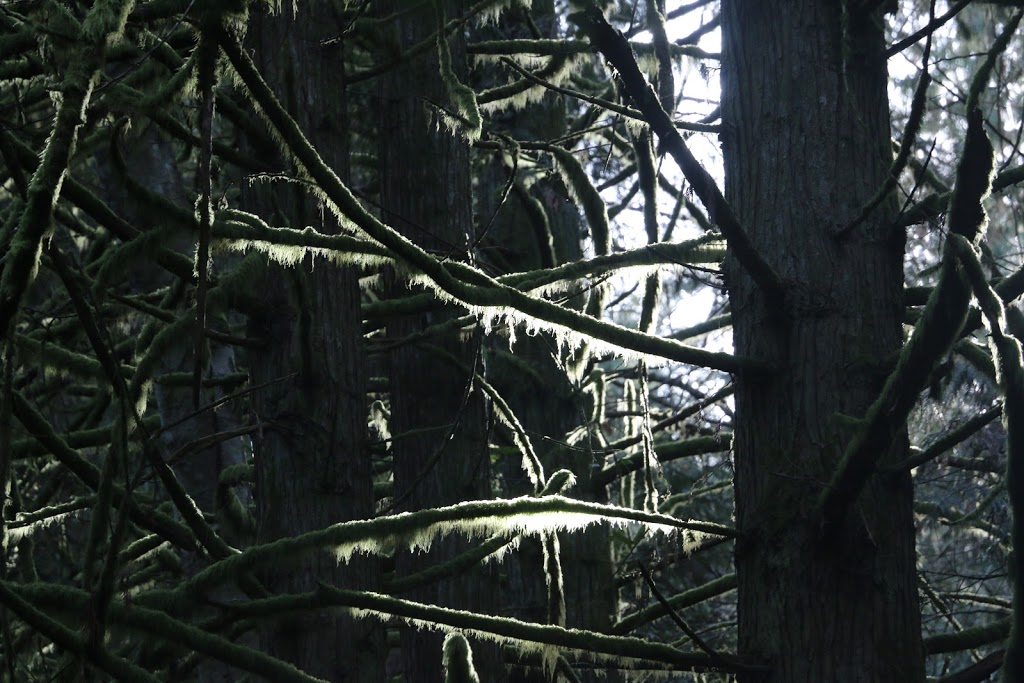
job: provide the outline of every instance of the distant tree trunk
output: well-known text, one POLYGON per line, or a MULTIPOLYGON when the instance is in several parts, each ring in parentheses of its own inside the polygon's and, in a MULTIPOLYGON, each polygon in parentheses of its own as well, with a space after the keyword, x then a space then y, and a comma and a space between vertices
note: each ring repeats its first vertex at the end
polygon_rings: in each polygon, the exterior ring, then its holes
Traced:
MULTIPOLYGON (((587 440, 568 445, 564 440, 577 428, 588 421, 590 414, 579 392, 566 375, 558 345, 549 334, 526 335, 521 329, 512 352, 499 339, 490 353, 488 376, 528 433, 548 476, 559 469, 569 469, 577 475, 577 484, 566 494, 584 500, 607 503, 606 491, 593 489, 591 478, 595 466, 604 460, 589 450, 587 440)), ((566 627, 603 631, 609 630, 617 604, 607 526, 599 525, 580 531, 559 534, 566 607, 566 627)), ((544 267, 537 255, 537 236, 525 227, 530 221, 522 201, 544 202, 551 231, 555 236, 557 262, 547 267, 580 258, 579 240, 580 218, 574 206, 566 202, 563 190, 550 181, 538 180, 528 200, 514 192, 501 210, 492 229, 493 244, 501 245, 505 262, 518 272, 544 267)), ((502 596, 511 616, 540 623, 548 622, 547 593, 540 542, 525 538, 517 553, 504 560, 509 589, 502 596)), ((533 493, 517 454, 508 457, 504 469, 509 496, 533 493)), ((511 680, 520 683, 548 680, 540 670, 512 673, 511 680)))
MULTIPOLYGON (((527 334, 520 330, 511 351, 504 340, 495 340, 489 353, 488 377, 523 425, 548 474, 566 468, 577 474, 577 484, 567 495, 590 501, 607 502, 606 490, 594 490, 590 477, 604 457, 593 453, 586 440, 567 445, 565 438, 588 421, 592 411, 566 371, 566 354, 549 333, 527 334)), ((581 240, 585 225, 577 205, 571 202, 561 180, 538 171, 518 169, 516 185, 500 208, 496 206, 511 170, 499 162, 477 172, 481 189, 478 222, 487 223, 495 216, 484 242, 484 257, 495 267, 510 272, 534 270, 558 265, 582 258, 581 240)), ((566 627, 599 631, 610 629, 617 604, 607 526, 597 525, 582 531, 558 534, 566 608, 566 627)), ((546 624, 548 617, 547 591, 541 545, 536 539, 524 539, 518 551, 504 560, 505 588, 502 597, 503 608, 512 617, 546 624)), ((552 94, 515 115, 515 136, 525 139, 557 139, 568 131, 565 100, 552 94)), ((502 461, 506 495, 515 496, 533 493, 517 454, 502 461)), ((560 31, 552 2, 536 0, 528 10, 544 37, 554 38, 560 31)), ((498 26, 503 38, 533 38, 519 15, 513 13, 498 26)), ((513 668, 509 680, 518 683, 548 680, 540 669, 513 668)), ((567 304, 581 310, 586 305, 588 293, 580 290, 567 304)), ((584 670, 579 672, 584 681, 592 680, 584 670)), ((601 673, 602 680, 615 681, 610 675, 601 673)))
MULTIPOLYGON (((491 497, 487 401, 482 391, 474 385, 474 373, 480 371, 479 337, 464 339, 457 331, 410 341, 408 337, 452 318, 452 312, 439 309, 433 312, 395 317, 387 323, 387 338, 399 344, 389 356, 394 493, 399 510, 414 510, 491 497)), ((474 239, 468 142, 438 123, 430 105, 451 107, 439 68, 436 48, 411 57, 381 79, 379 118, 381 205, 384 220, 420 246, 441 258, 466 260, 474 239)), ((445 606, 494 613, 494 566, 485 566, 459 577, 413 591, 411 598, 445 606)), ((420 683, 441 682, 441 634, 409 629, 402 631, 402 660, 406 681, 420 683)), ((401 11, 392 23, 397 41, 403 50, 431 36, 436 26, 434 3, 423 3, 413 8, 404 2, 381 2, 381 14, 401 11)), ((451 558, 472 546, 463 539, 449 538, 437 541, 427 553, 399 550, 396 559, 396 574, 404 577, 451 558)), ((474 661, 482 680, 499 681, 503 673, 498 650, 493 644, 473 642, 474 661)), ((465 53, 460 31, 448 36, 454 70, 465 79, 465 53)), ((461 3, 440 3, 451 16, 457 16, 461 3)), ((405 284, 393 281, 392 295, 406 294, 405 284)))
MULTIPOLYGON (((739 654, 771 666, 769 676, 740 676, 740 681, 805 682, 921 682, 924 678, 917 592, 910 474, 874 476, 833 537, 823 538, 812 505, 831 476, 851 434, 837 416, 861 416, 877 394, 888 369, 884 364, 901 346, 904 236, 890 228, 894 205, 887 201, 850 234, 837 239, 834 231, 853 220, 884 181, 891 158, 882 15, 858 16, 858 3, 810 0, 800 2, 723 0, 723 142, 727 196, 757 247, 785 282, 789 299, 784 311, 768 302, 734 259, 728 267, 736 353, 775 363, 780 371, 763 377, 740 376, 736 392, 735 478, 738 526, 746 536, 736 547, 739 599, 739 654)), ((900 433, 881 462, 905 457, 908 440, 900 433)))
MULTIPOLYGON (((373 517, 370 459, 366 441, 365 368, 357 271, 308 258, 298 268, 269 264, 261 282, 252 287, 261 304, 250 316, 251 335, 268 341, 267 347, 250 355, 251 384, 262 387, 252 394, 256 418, 268 424, 255 441, 258 539, 262 544, 350 519, 373 517)), ((277 16, 256 9, 247 37, 258 65, 273 90, 325 159, 344 179, 347 174, 348 135, 342 43, 326 41, 344 33, 329 3, 298 2, 298 15, 293 15, 293 4, 285 2, 277 16)), ((273 619, 261 628, 261 650, 293 663, 308 673, 332 681, 384 681, 385 651, 380 627, 371 620, 358 620, 329 610, 273 619)), ((296 566, 286 561, 267 570, 261 577, 274 593, 311 591, 322 581, 349 588, 375 589, 381 572, 376 558, 354 558, 342 565, 327 551, 296 566)), ((246 209, 259 211, 268 221, 299 229, 310 224, 322 232, 336 233, 339 228, 329 213, 320 212, 299 185, 283 184, 270 188, 260 185, 248 191, 246 209)))
MULTIPOLYGON (((191 453, 170 463, 178 481, 201 510, 216 516, 220 535, 231 545, 241 545, 240 530, 235 512, 245 511, 251 501, 248 490, 243 490, 239 501, 231 501, 236 492, 220 484, 220 475, 225 468, 245 463, 248 457, 248 446, 243 438, 234 438, 191 453), (240 505, 242 510, 233 510, 233 503, 240 505)), ((239 428, 240 421, 232 403, 196 414, 190 385, 170 384, 157 381, 153 389, 153 396, 161 421, 159 438, 162 456, 166 458, 194 440, 239 428)), ((139 131, 127 133, 121 149, 126 172, 150 190, 184 208, 194 204, 184 186, 180 171, 174 163, 176 148, 161 135, 154 123, 139 131)), ((158 228, 161 217, 130 191, 120 172, 106 153, 99 153, 95 161, 106 201, 119 213, 144 233, 158 228)), ((158 363, 156 377, 174 373, 191 373, 194 366, 193 338, 184 335, 165 350, 158 363)), ((232 346, 218 345, 207 355, 203 378, 217 378, 236 372, 235 352, 232 346)), ((196 667, 196 680, 200 683, 217 683, 236 678, 240 671, 219 661, 204 658, 196 667)), ((170 285, 172 278, 160 270, 139 267, 129 270, 129 283, 146 293, 170 285)), ((187 575, 193 575, 208 565, 208 559, 194 552, 181 551, 182 564, 187 575)), ((207 406, 227 393, 220 388, 204 388, 200 395, 200 405, 207 406)), ((183 235, 167 245, 191 257, 195 245, 183 235)), ((223 586, 214 596, 218 601, 227 602, 242 596, 234 586, 223 586)), ((207 326, 214 329, 218 321, 210 319, 207 326)), ((182 287, 181 299, 191 294, 182 287)))

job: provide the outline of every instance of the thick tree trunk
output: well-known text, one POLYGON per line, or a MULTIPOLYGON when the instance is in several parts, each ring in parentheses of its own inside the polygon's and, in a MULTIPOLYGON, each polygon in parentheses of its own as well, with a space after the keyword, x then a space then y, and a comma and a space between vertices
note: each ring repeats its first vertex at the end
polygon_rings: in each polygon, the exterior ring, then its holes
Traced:
MULTIPOLYGON (((395 502, 402 512, 491 498, 487 403, 484 393, 474 385, 474 373, 481 372, 480 337, 451 332, 418 339, 418 334, 453 317, 453 311, 440 309, 427 313, 398 316, 387 323, 387 337, 398 344, 389 356, 392 447, 395 502)), ((415 243, 441 258, 468 260, 473 240, 472 193, 468 142, 439 122, 431 106, 452 107, 442 78, 435 47, 409 58, 381 79, 379 119, 381 203, 383 219, 415 243)), ((496 568, 489 564, 456 578, 447 579, 411 592, 408 597, 425 602, 493 614, 496 568)), ((442 682, 442 634, 409 628, 401 632, 402 664, 406 681, 418 683, 442 682)), ((414 8, 405 2, 381 3, 381 14, 399 13, 391 24, 398 44, 405 50, 432 35, 436 26, 434 3, 425 2, 414 8)), ((464 538, 450 537, 436 541, 427 552, 398 549, 395 572, 400 576, 412 575, 469 549, 472 544, 464 538)), ((500 651, 491 643, 472 642, 474 663, 483 681, 501 681, 500 651)), ((465 55, 459 30, 448 36, 454 70, 465 79, 465 55)), ((400 275, 394 277, 391 294, 399 296, 409 293, 400 275)), ((440 3, 451 16, 456 16, 461 3, 440 3)))
MULTIPOLYGON (((259 542, 267 542, 356 518, 373 517, 370 460, 366 442, 365 369, 357 272, 320 260, 314 265, 308 257, 295 268, 270 263, 262 281, 254 289, 263 304, 249 319, 252 335, 269 341, 267 348, 250 356, 252 385, 265 385, 253 394, 253 407, 258 419, 268 424, 255 442, 259 542)), ((283 3, 280 15, 259 14, 253 18, 248 36, 257 64, 278 96, 326 160, 344 179, 347 168, 346 106, 341 43, 326 43, 343 32, 329 3, 302 3, 293 17, 291 3, 283 3)), ((330 681, 383 681, 385 653, 379 625, 325 610, 271 620, 260 630, 262 650, 291 662, 307 672, 330 681)), ((342 565, 327 551, 296 565, 285 561, 260 576, 274 593, 311 591, 320 581, 347 588, 375 589, 380 572, 377 559, 357 557, 342 565)), ((283 185, 273 188, 257 186, 249 194, 250 210, 258 210, 268 222, 300 228, 310 224, 327 233, 338 232, 334 220, 315 206, 297 185, 283 185)))
MULTIPOLYGON (((889 227, 894 205, 886 202, 846 236, 836 236, 884 182, 891 158, 881 15, 844 17, 844 6, 854 13, 857 3, 820 0, 798 2, 723 0, 723 140, 727 195, 756 246, 785 281, 788 298, 784 307, 769 303, 734 260, 728 264, 736 353, 774 362, 781 370, 766 377, 739 377, 736 398, 735 477, 738 525, 747 537, 735 548, 739 587, 739 654, 771 666, 770 675, 740 680, 803 683, 810 681, 914 682, 924 680, 916 579, 910 475, 873 478, 834 535, 824 539, 812 504, 832 474, 851 434, 839 416, 861 416, 876 396, 887 369, 883 362, 901 347, 903 236, 889 227)), ((881 461, 889 462, 906 454, 906 435, 899 435, 881 461)))

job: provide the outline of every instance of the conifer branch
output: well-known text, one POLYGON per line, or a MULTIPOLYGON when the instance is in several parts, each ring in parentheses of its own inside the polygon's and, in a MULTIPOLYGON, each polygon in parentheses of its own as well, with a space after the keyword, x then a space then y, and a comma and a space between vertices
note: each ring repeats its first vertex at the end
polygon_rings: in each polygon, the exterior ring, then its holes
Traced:
MULTIPOLYGON (((31 436, 35 439, 69 471, 94 492, 99 488, 100 470, 81 456, 63 441, 46 419, 16 390, 12 396, 12 409, 15 416, 31 436)), ((119 507, 127 504, 133 521, 181 548, 194 551, 198 549, 196 541, 191 531, 185 526, 160 512, 142 508, 137 500, 138 494, 128 496, 120 486, 114 485, 112 489, 112 504, 119 507)))
MULTIPOLYGON (((269 680, 293 683, 326 683, 321 679, 311 676, 289 664, 250 647, 233 642, 222 636, 205 631, 157 609, 115 601, 110 606, 111 621, 120 626, 181 646, 269 680)), ((71 587, 47 583, 35 583, 10 588, 11 592, 35 606, 45 606, 53 610, 76 611, 86 607, 90 596, 86 592, 71 587)))
MULTIPOLYGON (((36 275, 43 239, 50 228, 56 202, 77 142, 78 130, 84 122, 94 88, 99 77, 108 40, 123 31, 127 15, 134 3, 130 0, 123 2, 97 2, 86 17, 80 30, 85 39, 73 55, 60 88, 61 99, 47 143, 29 186, 22 218, 10 246, 0 283, 0 335, 6 336, 11 332, 25 292, 36 275)), ((75 20, 69 15, 63 20, 71 23, 75 20)))
POLYGON ((736 589, 737 583, 736 573, 731 573, 697 587, 690 589, 628 615, 624 617, 612 627, 611 632, 615 634, 625 634, 666 615, 669 608, 679 610, 736 589))
POLYGON ((738 261, 769 299, 779 304, 785 301, 785 288, 780 278, 751 243, 746 232, 713 179, 690 152, 666 111, 662 108, 658 98, 642 74, 626 39, 609 24, 602 13, 591 0, 585 6, 584 10, 569 16, 586 33, 592 44, 615 68, 634 104, 644 115, 648 123, 680 167, 686 179, 707 209, 711 220, 719 227, 738 261))
POLYGON ((571 330, 633 352, 654 355, 681 362, 729 371, 769 371, 769 365, 748 359, 740 359, 729 354, 706 352, 669 340, 633 331, 524 294, 500 283, 468 265, 453 261, 441 263, 364 209, 338 177, 322 160, 294 121, 279 103, 238 41, 221 28, 218 41, 254 100, 273 127, 283 148, 313 179, 323 196, 338 213, 340 219, 351 222, 394 253, 396 257, 427 276, 438 291, 479 309, 513 310, 554 326, 553 330, 571 330))
MULTIPOLYGON (((1011 511, 1011 544, 1014 549, 1024 548, 1024 355, 1019 340, 1005 331, 1006 312, 999 297, 988 284, 979 256, 972 244, 959 234, 950 234, 949 239, 959 258, 964 271, 987 322, 991 347, 996 361, 998 385, 1003 397, 1003 423, 1006 433, 1006 485, 1011 511)), ((1017 561, 1011 561, 1010 580, 1014 590, 1012 625, 1007 643, 1002 675, 1004 681, 1016 681, 1024 676, 1024 570, 1017 561)), ((1014 309, 1015 315, 1021 315, 1018 309, 1014 309)))
POLYGON ((717 536, 736 537, 739 533, 727 526, 705 522, 683 521, 667 515, 581 501, 554 495, 542 497, 523 497, 505 500, 471 501, 451 506, 434 508, 336 524, 326 528, 252 547, 217 562, 181 584, 174 592, 183 598, 193 597, 213 587, 231 580, 249 570, 270 562, 292 561, 317 549, 333 547, 342 560, 355 553, 380 553, 399 543, 412 547, 424 547, 438 535, 455 530, 470 536, 491 536, 502 532, 512 534, 584 527, 601 522, 615 524, 638 523, 666 529, 685 529, 717 536))
POLYGON ((106 672, 118 680, 133 683, 160 683, 160 679, 125 659, 113 655, 101 644, 90 644, 76 632, 40 611, 33 605, 15 592, 11 584, 0 579, 0 602, 13 612, 31 628, 61 648, 71 653, 81 660, 89 662, 101 670, 106 672))
POLYGON ((418 626, 446 630, 456 630, 483 638, 506 643, 521 652, 543 652, 553 648, 595 656, 601 661, 614 662, 642 669, 645 662, 659 662, 669 664, 680 671, 759 671, 764 669, 740 663, 724 669, 705 654, 682 652, 670 646, 632 637, 607 635, 588 631, 531 623, 511 618, 482 615, 373 593, 340 589, 322 584, 316 592, 251 602, 236 607, 239 616, 246 617, 312 608, 323 605, 346 606, 365 616, 396 617, 409 621, 418 626))

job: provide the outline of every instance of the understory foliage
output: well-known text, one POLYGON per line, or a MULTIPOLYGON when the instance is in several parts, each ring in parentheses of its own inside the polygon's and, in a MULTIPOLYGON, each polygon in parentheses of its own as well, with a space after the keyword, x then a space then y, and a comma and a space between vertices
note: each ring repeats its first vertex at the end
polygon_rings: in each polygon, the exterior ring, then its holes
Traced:
MULTIPOLYGON (((324 37, 302 48, 331 55, 339 92, 335 111, 304 111, 304 89, 259 65, 293 63, 286 32, 318 1, 14 0, 0 3, 0 476, 5 492, 0 520, 0 680, 214 680, 323 681, 256 635, 264 625, 328 614, 317 629, 367 624, 366 649, 381 667, 350 680, 601 680, 743 680, 772 665, 738 658, 735 595, 732 445, 734 376, 792 371, 731 353, 731 310, 721 266, 728 250, 766 292, 784 296, 787 286, 755 250, 719 190, 722 173, 717 0, 556 3, 552 0, 400 3, 387 12, 368 0, 331 1, 324 37), (301 454, 333 473, 364 472, 373 512, 304 526, 304 533, 275 533, 289 491, 263 479, 260 458, 269 436, 331 430, 284 411, 269 417, 259 399, 272 391, 302 393, 323 382, 328 396, 358 394, 353 452, 301 454), (469 225, 393 224, 385 152, 381 94, 421 59, 430 63, 435 96, 415 95, 427 123, 419 134, 452 145, 470 181, 469 225), (355 366, 363 383, 353 390, 328 373, 314 315, 342 307, 363 330, 355 366), (490 493, 424 503, 414 491, 431 476, 456 480, 465 469, 490 493), (268 381, 253 381, 255 364, 273 355, 281 319, 293 321, 299 356, 268 381), (433 674, 395 665, 398 641, 437 631, 433 674), (400 431, 395 411, 444 399, 462 408, 451 420, 400 431), (431 394, 443 382, 397 385, 391 377, 412 348, 426 378, 464 377, 456 397, 431 394), (340 584, 309 569, 320 556, 374 573, 372 586, 340 584), (355 275, 358 311, 331 292, 312 290, 324 268, 355 275), (494 597, 485 604, 423 598, 445 581, 494 597), (454 445, 472 427, 471 405, 484 406, 479 454, 454 445), (396 473, 402 440, 429 444, 414 460, 412 481, 396 473), (285 568, 309 579, 300 590, 270 590, 266 577, 285 568), (283 26, 280 52, 268 57, 256 27, 283 26), (411 13, 426 27, 416 42, 403 41, 411 13), (319 148, 324 129, 344 139, 336 150, 319 148), (268 281, 288 283, 284 300, 263 289, 268 281)), ((893 142, 892 179, 845 232, 896 198, 896 228, 907 231, 904 352, 883 361, 888 375, 866 415, 834 415, 846 438, 834 477, 800 515, 820 514, 826 530, 851 504, 864 480, 890 469, 913 470, 922 628, 929 676, 972 670, 977 681, 1005 665, 1008 681, 1024 667, 1024 574, 1010 554, 1024 539, 1024 423, 1021 203, 1024 80, 1019 11, 1003 3, 902 1, 894 8, 843 0, 837 31, 866 11, 887 22, 893 142), (874 459, 905 423, 912 434, 909 460, 884 468, 874 459)), ((405 190, 445 195, 440 161, 436 185, 405 190)), ((294 481, 329 479, 296 466, 294 481)))

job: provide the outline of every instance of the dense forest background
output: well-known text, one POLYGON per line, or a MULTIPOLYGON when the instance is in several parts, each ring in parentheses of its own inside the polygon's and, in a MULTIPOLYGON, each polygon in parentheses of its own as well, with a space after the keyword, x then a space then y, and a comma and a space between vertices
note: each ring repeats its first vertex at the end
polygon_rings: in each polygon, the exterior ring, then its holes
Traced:
POLYGON ((1020 3, 961 0, 603 0, 377 0, 8 0, 0 3, 0 482, 0 680, 14 681, 726 681, 792 683, 1024 681, 1024 570, 1013 559, 1024 535, 1024 363, 1021 356, 1024 86, 1020 3))

